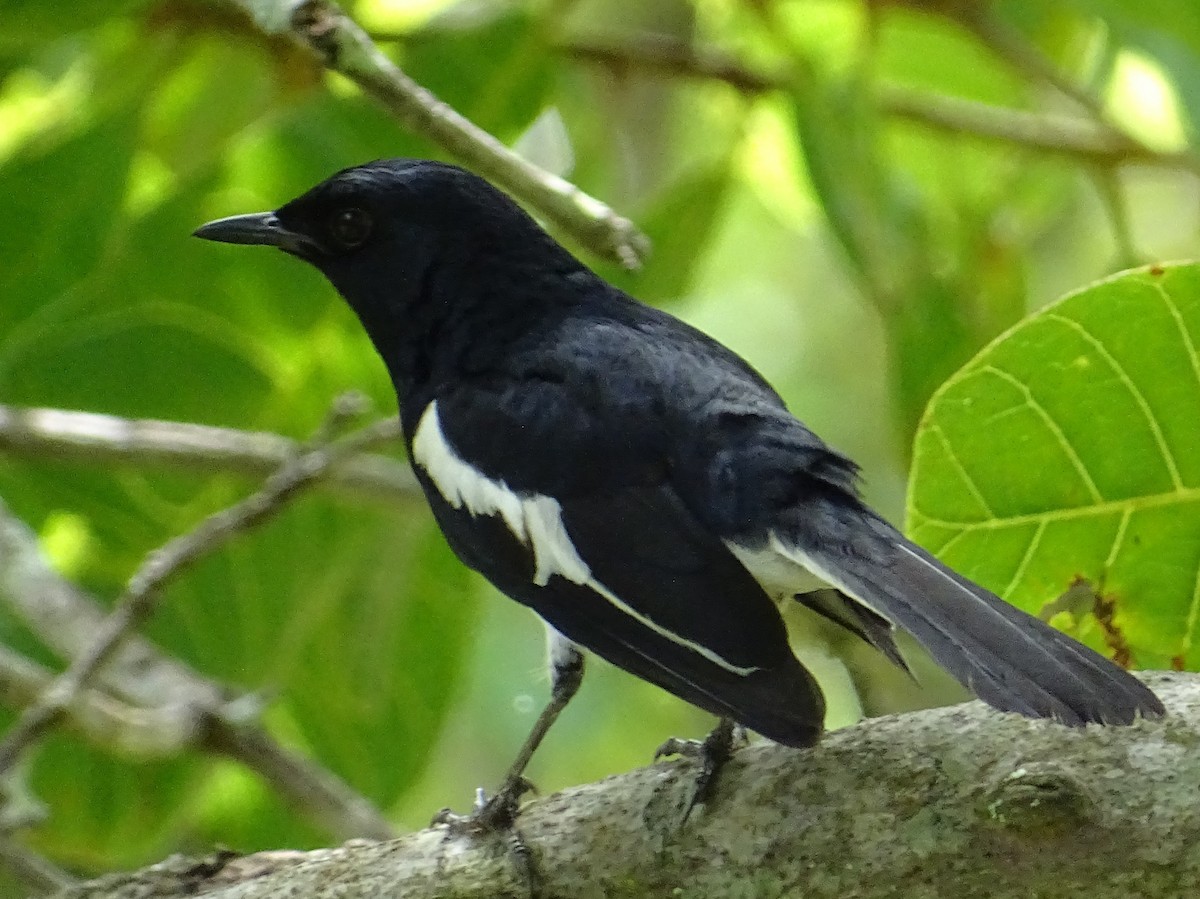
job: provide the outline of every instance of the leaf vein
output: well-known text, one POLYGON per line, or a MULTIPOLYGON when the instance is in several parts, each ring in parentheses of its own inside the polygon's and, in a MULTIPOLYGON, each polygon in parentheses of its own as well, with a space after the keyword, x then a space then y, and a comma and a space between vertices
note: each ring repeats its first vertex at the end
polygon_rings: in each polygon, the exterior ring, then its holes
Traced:
POLYGON ((1187 327, 1180 309, 1161 283, 1154 280, 1153 284, 1173 319, 1179 331, 1181 339, 1187 351, 1198 386, 1200 386, 1200 357, 1190 332, 1187 327))
POLYGON ((1019 564, 1006 588, 1000 595, 1004 597, 1010 596, 1024 575, 1046 530, 1047 521, 1043 520, 1039 523, 1019 564))
POLYGON ((996 518, 995 513, 976 483, 965 467, 941 426, 934 424, 931 429, 942 445, 954 469, 959 475, 971 495, 989 518, 996 518))
POLYGON ((1198 621, 1200 621, 1200 567, 1198 567, 1194 581, 1192 597, 1183 637, 1181 655, 1185 657, 1191 649, 1198 621))
POLYGON ((1172 482, 1176 490, 1182 490, 1184 486, 1176 462, 1163 432, 1144 395, 1126 370, 1104 345, 1102 341, 1085 328, 1080 322, 1057 313, 1047 313, 1044 319, 1059 322, 1076 331, 1084 340, 1088 342, 1099 356, 1106 361, 1118 378, 1126 387, 1145 418, 1151 433, 1158 446, 1172 482))
POLYGON ((1102 504, 1105 500, 1082 460, 1062 429, 1049 412, 1034 396, 1029 386, 1012 374, 993 365, 987 365, 979 370, 995 375, 1008 383, 1021 393, 1027 406, 1040 418, 1046 427, 1055 438, 1071 463, 1095 504, 1102 504))
POLYGON ((1107 573, 1114 566, 1117 556, 1124 541, 1129 522, 1132 516, 1133 511, 1131 506, 1127 506, 1122 514, 1109 554, 1104 564, 1104 571, 1107 573))
POLYGON ((1000 517, 975 521, 950 520, 928 515, 914 504, 913 513, 922 516, 922 524, 949 529, 961 529, 965 531, 990 530, 1042 521, 1064 521, 1091 516, 1121 513, 1127 509, 1134 512, 1171 504, 1200 503, 1200 488, 1186 488, 1182 490, 1102 502, 1097 504, 1061 509, 1052 509, 1000 518, 1000 517))

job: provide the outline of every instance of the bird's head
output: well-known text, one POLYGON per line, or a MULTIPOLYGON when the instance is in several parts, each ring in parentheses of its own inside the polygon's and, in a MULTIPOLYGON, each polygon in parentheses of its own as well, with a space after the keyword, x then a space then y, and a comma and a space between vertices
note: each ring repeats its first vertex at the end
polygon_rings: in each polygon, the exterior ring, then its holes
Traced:
MULTIPOLYGON (((382 352, 387 344, 442 307, 469 302, 491 284, 524 281, 529 273, 576 270, 583 267, 510 198, 479 177, 453 165, 423 160, 391 159, 345 169, 272 212, 237 215, 207 223, 195 231, 195 236, 220 242, 274 246, 315 266, 328 278, 358 314, 382 352)), ((521 292, 494 289, 484 300, 516 296, 521 292)))

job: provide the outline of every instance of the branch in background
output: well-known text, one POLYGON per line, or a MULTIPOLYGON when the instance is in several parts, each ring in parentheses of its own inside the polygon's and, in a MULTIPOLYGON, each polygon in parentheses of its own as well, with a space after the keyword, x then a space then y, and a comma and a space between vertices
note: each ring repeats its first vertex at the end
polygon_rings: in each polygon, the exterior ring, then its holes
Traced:
MULTIPOLYGON (((37 458, 58 458, 83 461, 94 464, 98 461, 145 463, 163 463, 210 473, 232 472, 266 477, 301 449, 296 441, 271 433, 246 431, 149 419, 129 419, 101 414, 54 409, 14 407, 0 404, 0 452, 37 458)), ((414 498, 418 493, 417 483, 407 465, 384 456, 360 454, 341 461, 326 477, 329 484, 361 497, 387 500, 414 498)))
MULTIPOLYGON (((999 18, 983 4, 954 2, 942 10, 949 18, 962 26, 1014 70, 1033 83, 1041 82, 1072 101, 1089 114, 1097 123, 1105 123, 1105 114, 1102 101, 1065 75, 1058 66, 1018 31, 999 18)), ((1115 134, 1121 134, 1114 126, 1105 124, 1115 134)))
MULTIPOLYGON (((43 643, 63 659, 82 657, 103 625, 106 613, 92 598, 54 571, 42 554, 35 534, 0 502, 0 598, 43 643)), ((134 705, 149 708, 214 706, 222 701, 222 692, 217 686, 197 679, 180 663, 162 658, 154 646, 139 636, 129 636, 97 674, 97 682, 108 693, 134 705)))
MULTIPOLYGON (((882 85, 875 96, 881 113, 948 132, 992 140, 1051 155, 1074 157, 1086 162, 1112 164, 1138 162, 1162 168, 1181 169, 1200 174, 1200 163, 1190 152, 1162 152, 1154 150, 1109 125, 1075 116, 1032 113, 920 90, 882 85)), ((781 74, 770 74, 753 70, 724 54, 695 48, 683 43, 651 37, 622 43, 571 42, 559 44, 559 51, 577 59, 619 71, 627 68, 689 78, 716 79, 748 94, 790 89, 791 80, 781 74)))
POLYGON ((789 83, 785 77, 758 72, 745 66, 735 59, 718 51, 698 47, 670 38, 648 35, 624 40, 620 43, 573 41, 560 44, 555 49, 571 58, 603 66, 618 73, 626 70, 647 71, 668 75, 721 81, 743 92, 752 94, 785 89, 789 83))
MULTIPOLYGON (((389 418, 334 444, 307 449, 273 475, 262 489, 243 501, 206 519, 193 531, 168 543, 146 559, 112 613, 98 622, 95 608, 79 616, 91 624, 86 643, 77 627, 69 640, 54 634, 47 642, 75 642, 69 669, 49 683, 0 744, 0 773, 8 771, 29 745, 74 708, 92 677, 112 677, 107 664, 111 658, 119 672, 133 665, 145 668, 146 656, 155 657, 148 643, 129 637, 133 628, 150 614, 163 586, 231 537, 255 526, 342 460, 378 442, 395 438, 399 422, 389 418), (133 640, 133 650, 123 649, 128 638, 133 640)), ((176 705, 182 726, 202 735, 212 748, 244 760, 276 785, 284 795, 333 832, 343 836, 387 836, 392 829, 370 805, 334 777, 277 746, 259 727, 243 722, 221 698, 222 690, 201 678, 182 675, 183 666, 164 660, 154 668, 178 685, 159 698, 164 706, 176 705)), ((15 604, 37 630, 36 624, 63 620, 70 610, 91 605, 76 588, 57 579, 38 552, 34 535, 9 516, 0 523, 0 580, 6 597, 21 596, 15 604), (37 600, 49 596, 49 612, 37 600)))
POLYGON ((9 870, 40 895, 64 889, 74 884, 76 880, 48 860, 9 839, 0 837, 0 865, 9 870))
MULTIPOLYGON (((83 688, 73 696, 65 710, 65 723, 92 743, 114 751, 142 758, 164 757, 174 755, 198 743, 203 729, 197 707, 183 702, 149 708, 131 705, 97 689, 83 688)), ((0 704, 7 708, 17 710, 30 706, 47 690, 55 676, 51 670, 0 644, 0 704)))
POLYGON ((1140 163, 1200 173, 1200 164, 1188 153, 1166 153, 1154 150, 1112 128, 1081 118, 1047 114, 1037 114, 924 91, 884 86, 878 92, 877 101, 882 112, 890 116, 904 118, 941 130, 1019 145, 1043 153, 1074 157, 1089 162, 1105 164, 1140 163))
MULTIPOLYGON (((812 749, 796 750, 766 743, 738 751, 722 770, 711 803, 681 823, 695 786, 695 761, 661 763, 529 803, 518 821, 540 875, 540 895, 550 897, 636 894, 644 898, 741 896, 880 899, 931 894, 932 885, 947 885, 948 895, 1014 899, 1051 895, 1065 899, 1126 899, 1130 894, 1191 896, 1200 873, 1200 823, 1190 798, 1200 793, 1200 758, 1187 749, 1200 741, 1200 680, 1195 675, 1156 673, 1147 678, 1168 706, 1169 717, 1128 727, 1071 728, 995 712, 980 702, 871 720, 833 733, 812 749)), ((432 828, 389 843, 355 845, 300 854, 275 853, 189 862, 177 858, 135 874, 116 875, 63 891, 55 899, 102 899, 138 895, 252 899, 283 896, 342 899, 528 896, 506 854, 504 835, 470 839, 432 828)))
MULTIPOLYGON (((1154 150, 1107 124, 1079 117, 1036 113, 996 106, 937 93, 884 84, 877 90, 876 101, 882 114, 908 120, 943 131, 1011 144, 1042 153, 1066 156, 1101 164, 1139 163, 1200 173, 1200 162, 1190 152, 1166 153, 1154 150)), ((721 53, 695 48, 681 42, 656 38, 641 38, 619 44, 568 42, 557 48, 568 56, 618 71, 633 69, 667 75, 720 81, 748 94, 790 89, 791 81, 783 75, 758 72, 721 53)))
POLYGON ((1107 213, 1116 245, 1116 257, 1113 264, 1115 269, 1128 269, 1152 261, 1139 253, 1135 242, 1130 209, 1127 193, 1123 190, 1117 174, 1111 168, 1100 168, 1092 172, 1097 193, 1107 213))
POLYGON ((478 173, 518 197, 589 250, 613 259, 629 268, 637 268, 650 248, 648 240, 633 223, 571 183, 524 160, 495 138, 448 106, 401 71, 335 3, 323 0, 226 0, 244 10, 259 29, 268 36, 288 35, 318 55, 326 67, 343 74, 395 116, 405 128, 434 142, 478 173))
MULTIPOLYGON (((391 826, 370 802, 328 771, 280 745, 257 722, 232 711, 236 703, 224 702, 205 707, 186 700, 200 691, 218 692, 218 687, 197 674, 182 682, 183 690, 177 700, 148 708, 129 704, 96 689, 80 689, 65 711, 64 724, 94 745, 139 758, 169 757, 190 749, 219 753, 243 764, 270 784, 293 810, 336 839, 366 838, 385 839, 395 835, 391 826)), ((0 645, 0 705, 16 710, 29 706, 51 686, 53 672, 0 645)), ((181 669, 179 664, 160 657, 149 659, 151 669, 157 663, 181 669)))
POLYGON ((1166 154, 1156 151, 1109 120, 1102 101, 1063 73, 1056 64, 1022 33, 1005 22, 986 4, 954 2, 942 12, 973 35, 993 53, 1030 82, 1047 85, 1074 102, 1089 114, 1094 127, 1107 132, 1113 140, 1127 143, 1130 151, 1115 161, 1170 161, 1172 167, 1200 173, 1200 157, 1190 150, 1166 154))

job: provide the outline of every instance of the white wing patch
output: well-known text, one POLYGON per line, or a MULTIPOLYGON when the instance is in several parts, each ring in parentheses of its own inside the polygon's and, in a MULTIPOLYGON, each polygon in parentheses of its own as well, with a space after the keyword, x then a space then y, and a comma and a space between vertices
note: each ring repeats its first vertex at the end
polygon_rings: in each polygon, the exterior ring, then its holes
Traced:
POLYGON ((521 498, 509 490, 504 483, 487 477, 460 458, 447 442, 441 428, 435 402, 431 402, 422 416, 414 436, 412 451, 414 461, 424 469, 447 502, 454 508, 465 508, 473 515, 500 515, 512 533, 523 543, 528 543, 524 512, 521 498))
POLYGON ((763 548, 752 549, 728 540, 724 541, 726 546, 769 596, 777 600, 790 599, 797 595, 829 587, 829 582, 815 574, 808 566, 777 549, 773 539, 763 548))
POLYGON ((561 504, 552 497, 535 493, 523 494, 512 491, 503 481, 490 478, 461 458, 446 439, 441 427, 436 404, 433 400, 422 414, 412 442, 412 460, 425 471, 446 502, 456 509, 465 509, 473 516, 500 516, 512 534, 534 554, 533 584, 546 587, 551 576, 556 574, 573 583, 588 587, 624 613, 661 636, 693 651, 728 671, 744 676, 760 669, 735 665, 706 647, 672 632, 631 607, 593 577, 590 568, 577 551, 563 523, 561 504))
POLYGON ((819 589, 832 587, 851 599, 887 620, 892 620, 848 587, 843 581, 802 550, 783 541, 776 532, 771 532, 765 547, 753 549, 725 540, 726 545, 769 595, 777 599, 789 599, 797 595, 819 589))

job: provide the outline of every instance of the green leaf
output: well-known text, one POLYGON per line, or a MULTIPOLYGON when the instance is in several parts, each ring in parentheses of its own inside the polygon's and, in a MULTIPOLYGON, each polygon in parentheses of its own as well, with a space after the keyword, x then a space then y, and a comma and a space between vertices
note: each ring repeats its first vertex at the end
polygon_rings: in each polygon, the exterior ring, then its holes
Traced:
POLYGON ((36 155, 24 157, 0 168, 0 196, 5 197, 5 214, 0 217, 0 269, 4 270, 5 298, 0 311, 0 353, 10 353, 10 347, 21 345, 31 321, 40 321, 73 311, 68 289, 96 267, 113 232, 113 223, 119 212, 134 146, 131 111, 126 117, 101 122, 36 155))
POLYGON ((1191 264, 1135 270, 1071 294, 1003 335, 949 380, 932 399, 917 434, 909 496, 908 528, 912 536, 957 568, 1025 609, 1048 617, 1066 611, 1077 635, 1109 646, 1120 659, 1148 667, 1195 666, 1200 659, 1191 649, 1200 621, 1200 334, 1200 266, 1191 264), (1080 604, 1079 583, 1091 585, 1080 604))
POLYGON ((176 758, 135 761, 106 754, 68 734, 54 734, 37 749, 30 776, 30 788, 36 797, 47 804, 53 818, 29 834, 35 849, 49 854, 80 872, 99 872, 114 866, 133 867, 159 857, 177 843, 179 832, 179 809, 187 807, 210 762, 197 755, 176 758))

